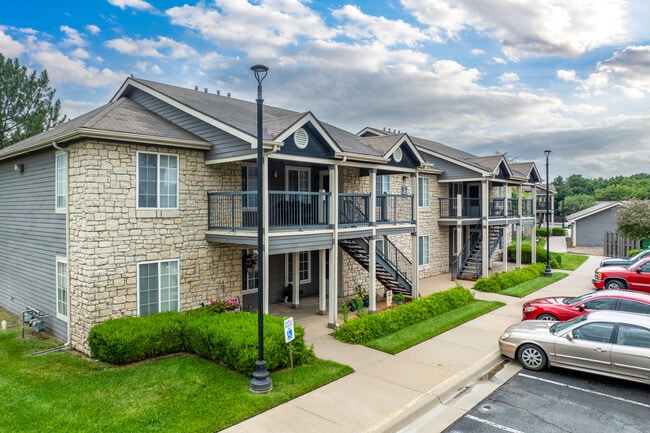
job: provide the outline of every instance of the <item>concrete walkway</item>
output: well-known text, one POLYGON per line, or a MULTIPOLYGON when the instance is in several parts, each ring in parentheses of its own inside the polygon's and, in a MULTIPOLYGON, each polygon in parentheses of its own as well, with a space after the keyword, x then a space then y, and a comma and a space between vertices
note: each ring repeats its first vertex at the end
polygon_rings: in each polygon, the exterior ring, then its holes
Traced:
MULTIPOLYGON (((304 304, 300 310, 293 310, 286 306, 286 313, 279 311, 273 313, 292 317, 305 328, 307 342, 313 343, 318 357, 349 365, 354 369, 354 373, 225 430, 232 433, 246 432, 289 433, 320 432, 326 433, 375 432, 439 432, 465 413, 520 368, 516 362, 504 361, 498 350, 497 338, 507 326, 521 320, 522 303, 529 299, 557 295, 578 295, 592 290, 591 277, 602 257, 592 255, 582 266, 565 278, 522 299, 493 294, 474 292, 476 299, 497 300, 507 303, 503 307, 395 355, 391 355, 358 345, 344 344, 333 338, 327 326, 327 317, 314 314, 313 307, 304 304), (475 378, 488 373, 492 381, 476 382, 475 378), (464 392, 473 387, 474 393, 464 392)), ((421 280, 422 295, 454 287, 457 283, 447 275, 421 280)), ((567 251, 563 237, 552 238, 551 251, 567 251)))

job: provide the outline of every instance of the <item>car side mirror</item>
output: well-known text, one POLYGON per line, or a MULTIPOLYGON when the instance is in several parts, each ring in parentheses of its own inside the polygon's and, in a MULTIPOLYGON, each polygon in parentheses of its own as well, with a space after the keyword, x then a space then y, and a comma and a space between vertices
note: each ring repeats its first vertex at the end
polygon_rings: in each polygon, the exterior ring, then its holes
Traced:
POLYGON ((582 312, 583 311, 584 311, 586 307, 585 306, 584 304, 580 304, 578 307, 578 311, 582 312))
POLYGON ((572 331, 570 332, 568 332, 565 336, 566 339, 570 341, 574 340, 573 339, 573 336, 572 331))

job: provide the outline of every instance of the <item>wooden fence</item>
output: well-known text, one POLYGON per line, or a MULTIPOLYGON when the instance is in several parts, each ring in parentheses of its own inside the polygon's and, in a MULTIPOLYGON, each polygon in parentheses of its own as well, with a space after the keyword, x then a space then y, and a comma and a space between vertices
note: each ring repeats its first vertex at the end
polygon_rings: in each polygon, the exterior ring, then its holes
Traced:
POLYGON ((604 239, 604 255, 612 257, 627 257, 628 251, 635 249, 640 249, 641 245, 640 241, 634 241, 628 238, 623 237, 613 232, 605 232, 604 239))

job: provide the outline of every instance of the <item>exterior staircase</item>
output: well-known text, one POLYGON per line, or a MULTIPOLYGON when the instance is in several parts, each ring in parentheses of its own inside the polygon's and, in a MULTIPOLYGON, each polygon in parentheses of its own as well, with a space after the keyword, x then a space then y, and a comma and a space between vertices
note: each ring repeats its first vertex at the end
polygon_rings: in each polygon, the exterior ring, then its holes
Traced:
MULTIPOLYGON (((376 268, 376 278, 386 289, 412 296, 412 286, 409 274, 412 268, 411 262, 390 242, 389 254, 384 254, 377 250, 376 261, 378 266, 376 268)), ((351 257, 365 269, 369 272, 369 245, 366 239, 362 238, 355 239, 339 240, 339 246, 351 257)))
MULTIPOLYGON (((472 280, 477 280, 482 274, 482 236, 481 232, 475 232, 477 233, 474 237, 470 239, 471 245, 465 260, 463 260, 457 275, 457 279, 472 280)), ((489 257, 491 259, 503 236, 503 231, 501 226, 491 226, 488 231, 489 239, 489 257)))

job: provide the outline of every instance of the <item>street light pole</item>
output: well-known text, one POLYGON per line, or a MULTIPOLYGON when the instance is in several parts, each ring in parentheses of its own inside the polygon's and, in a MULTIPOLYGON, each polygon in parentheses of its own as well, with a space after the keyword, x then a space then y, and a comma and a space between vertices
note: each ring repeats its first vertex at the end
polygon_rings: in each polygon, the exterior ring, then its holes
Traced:
POLYGON ((263 125, 262 123, 263 115, 262 81, 266 76, 269 68, 263 65, 259 64, 251 67, 258 85, 257 90, 257 196, 257 216, 258 238, 257 264, 258 276, 258 358, 253 376, 250 382, 250 391, 254 393, 266 393, 272 391, 273 387, 272 380, 269 376, 264 358, 264 298, 263 294, 264 284, 264 236, 263 205, 264 201, 263 186, 263 125))
POLYGON ((546 266, 543 275, 547 277, 551 277, 552 275, 549 258, 550 252, 549 253, 550 245, 550 231, 549 227, 550 213, 549 184, 549 156, 551 152, 550 150, 545 150, 544 153, 546 157, 546 216, 545 214, 546 222, 546 262, 546 266))

